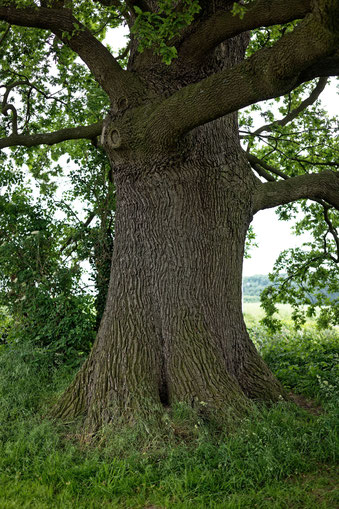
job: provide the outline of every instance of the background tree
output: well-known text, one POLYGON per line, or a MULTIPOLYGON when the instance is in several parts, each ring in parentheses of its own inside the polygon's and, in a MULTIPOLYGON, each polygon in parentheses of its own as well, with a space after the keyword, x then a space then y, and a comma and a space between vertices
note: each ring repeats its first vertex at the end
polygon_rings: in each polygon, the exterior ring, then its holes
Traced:
MULTIPOLYGON (((34 146, 54 144, 76 139, 88 139, 106 151, 114 177, 117 199, 112 267, 105 311, 91 354, 53 412, 67 418, 83 415, 91 429, 122 414, 127 418, 144 415, 179 400, 200 407, 202 412, 223 417, 233 408, 239 413, 248 407, 249 399, 277 400, 284 391, 258 355, 247 334, 241 311, 241 275, 246 233, 254 214, 262 209, 288 204, 301 199, 319 200, 326 209, 339 207, 339 181, 330 146, 307 152, 307 139, 317 144, 315 132, 297 140, 304 144, 295 164, 285 163, 294 160, 288 140, 296 134, 293 127, 287 139, 285 130, 317 98, 326 81, 322 78, 338 74, 339 6, 337 0, 254 1, 248 4, 219 0, 212 2, 159 0, 125 1, 114 0, 34 3, 27 1, 1 3, 0 18, 4 23, 1 37, 4 122, 0 147, 27 147, 14 149, 16 161, 40 172, 50 153, 44 150, 36 158, 34 146), (284 94, 283 118, 277 122, 267 113, 268 122, 258 134, 246 128, 243 119, 239 134, 237 110, 284 94), (102 42, 107 29, 122 22, 131 28, 125 69, 102 42), (255 140, 273 141, 272 154, 255 140), (242 148, 240 135, 249 139, 247 150, 242 148), (320 76, 318 84, 303 85, 320 76), (80 56, 87 69, 75 57, 80 56)), ((311 125, 320 130, 330 127, 326 118, 311 125)), ((73 150, 68 142, 60 146, 59 154, 73 150)), ((335 226, 327 213, 333 241, 335 226)))
POLYGON ((102 314, 107 291, 112 250, 114 197, 112 184, 107 179, 108 165, 101 152, 93 150, 85 155, 79 143, 72 152, 73 161, 79 156, 84 160, 80 169, 76 165, 69 171, 55 168, 52 157, 44 167, 44 173, 36 172, 35 179, 27 169, 13 166, 13 156, 0 175, 0 303, 11 318, 1 336, 2 341, 29 342, 33 348, 44 348, 53 363, 78 364, 89 351, 95 337, 95 333, 102 314), (90 262, 90 275, 84 276, 83 261, 90 262), (79 213, 79 207, 86 208, 79 213), (55 171, 57 178, 52 178, 55 171))

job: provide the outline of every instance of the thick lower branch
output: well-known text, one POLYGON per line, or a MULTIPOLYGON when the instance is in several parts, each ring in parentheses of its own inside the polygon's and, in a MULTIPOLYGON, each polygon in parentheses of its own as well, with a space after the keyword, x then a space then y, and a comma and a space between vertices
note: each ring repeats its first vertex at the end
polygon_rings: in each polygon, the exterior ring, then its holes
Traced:
POLYGON ((275 207, 301 199, 322 199, 339 210, 339 173, 328 170, 326 170, 320 173, 303 175, 291 178, 287 180, 274 182, 269 182, 258 185, 254 198, 254 213, 264 209, 275 207))
POLYGON ((102 128, 102 121, 98 121, 97 123, 87 126, 82 126, 71 128, 66 128, 50 133, 44 133, 28 135, 20 134, 13 134, 6 138, 0 139, 0 150, 8 147, 19 146, 31 147, 43 144, 47 145, 51 145, 63 142, 68 140, 87 139, 93 139, 101 134, 102 128))
POLYGON ((309 14, 292 32, 285 35, 270 48, 265 48, 258 51, 250 58, 231 68, 215 74, 195 84, 189 85, 175 93, 161 103, 147 120, 147 139, 161 139, 162 145, 171 145, 176 139, 197 127, 254 103, 282 95, 296 88, 300 83, 300 76, 305 71, 330 55, 335 51, 338 45, 338 34, 335 27, 333 28, 327 17, 339 17, 339 8, 335 5, 326 17, 316 13, 309 14))

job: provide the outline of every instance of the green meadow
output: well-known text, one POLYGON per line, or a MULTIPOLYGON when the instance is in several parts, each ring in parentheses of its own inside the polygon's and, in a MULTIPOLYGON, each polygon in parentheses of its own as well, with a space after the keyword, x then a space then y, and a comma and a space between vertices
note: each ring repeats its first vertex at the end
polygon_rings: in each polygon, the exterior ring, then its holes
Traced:
MULTIPOLYGON (((243 310, 246 323, 251 324, 249 323, 254 323, 264 318, 265 314, 264 310, 260 307, 260 302, 243 302, 243 310)), ((283 320, 288 323, 292 322, 291 316, 293 311, 291 306, 288 304, 279 304, 275 304, 278 310, 278 314, 279 319, 283 320)), ((309 318, 309 324, 311 321, 309 318)))

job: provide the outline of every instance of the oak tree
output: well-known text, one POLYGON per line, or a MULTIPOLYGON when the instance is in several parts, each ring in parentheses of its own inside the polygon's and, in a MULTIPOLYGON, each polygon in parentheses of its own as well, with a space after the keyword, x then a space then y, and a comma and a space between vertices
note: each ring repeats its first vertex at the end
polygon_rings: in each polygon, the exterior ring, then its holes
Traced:
MULTIPOLYGON (((258 211, 309 199, 325 211, 325 222, 334 247, 338 239, 330 215, 339 208, 339 179, 328 134, 334 128, 329 119, 307 126, 307 117, 298 125, 299 115, 314 106, 329 77, 339 73, 339 0, 255 0, 248 2, 193 0, 0 0, 1 81, 4 88, 1 109, 4 119, 1 129, 0 149, 12 148, 15 157, 41 173, 34 147, 57 145, 56 154, 75 151, 69 140, 90 140, 92 151, 104 151, 109 159, 117 197, 114 247, 106 306, 94 346, 88 358, 54 410, 55 415, 66 418, 84 416, 86 426, 93 429, 122 415, 128 419, 153 413, 180 400, 221 418, 231 411, 245 412, 250 400, 275 401, 283 395, 283 389, 258 354, 247 333, 241 310, 242 264, 246 235, 253 217, 258 211), (281 97, 279 121, 268 111, 266 125, 252 130, 250 118, 258 102, 281 97), (130 27, 129 41, 125 51, 116 58, 104 41, 108 30, 122 23, 130 27), (321 149, 316 149, 319 133, 326 132, 321 149), (248 107, 247 112, 238 123, 238 110, 248 107)), ((325 249, 328 259, 338 260, 327 239, 325 249)))

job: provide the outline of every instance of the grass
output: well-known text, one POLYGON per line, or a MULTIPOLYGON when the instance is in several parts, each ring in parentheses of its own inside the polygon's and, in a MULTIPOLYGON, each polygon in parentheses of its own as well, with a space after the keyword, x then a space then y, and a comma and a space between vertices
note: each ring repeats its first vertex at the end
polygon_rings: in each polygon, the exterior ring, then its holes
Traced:
MULTIPOLYGON (((265 314, 264 310, 260 307, 260 302, 243 302, 243 308, 244 316, 246 324, 251 325, 255 324, 260 320, 264 318, 265 314)), ((291 317, 293 310, 292 306, 289 304, 285 304, 278 303, 276 306, 278 310, 277 317, 285 322, 285 324, 292 325, 293 322, 291 317)), ((311 318, 308 318, 308 324, 312 324, 316 321, 311 318)))
POLYGON ((49 359, 43 350, 32 350, 29 345, 13 345, 0 351, 0 509, 23 508, 45 509, 158 508, 221 508, 225 509, 254 508, 266 509, 299 508, 336 508, 339 502, 334 483, 337 477, 338 437, 335 430, 338 423, 337 408, 336 360, 338 355, 338 341, 333 332, 320 333, 311 328, 295 333, 290 327, 272 337, 257 325, 253 325, 250 332, 265 359, 289 389, 321 402, 323 410, 319 415, 314 415, 289 403, 282 402, 270 408, 257 408, 252 415, 238 422, 236 427, 217 432, 190 409, 179 405, 170 412, 161 429, 156 427, 149 433, 141 423, 133 428, 104 429, 95 444, 78 440, 76 425, 53 422, 44 417, 56 394, 65 388, 73 373, 65 367, 51 369, 49 359))
MULTIPOLYGON (((265 315, 264 311, 261 307, 259 302, 243 302, 243 310, 245 318, 253 322, 257 322, 257 321, 262 319, 265 315)), ((279 315, 281 319, 288 321, 291 319, 292 307, 288 304, 277 304, 279 311, 279 315)))

